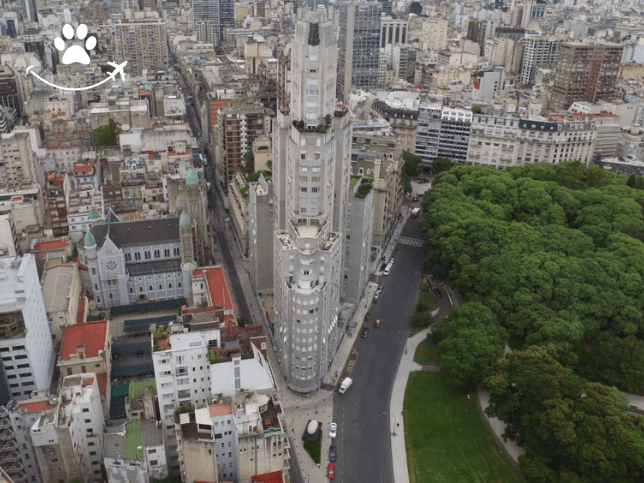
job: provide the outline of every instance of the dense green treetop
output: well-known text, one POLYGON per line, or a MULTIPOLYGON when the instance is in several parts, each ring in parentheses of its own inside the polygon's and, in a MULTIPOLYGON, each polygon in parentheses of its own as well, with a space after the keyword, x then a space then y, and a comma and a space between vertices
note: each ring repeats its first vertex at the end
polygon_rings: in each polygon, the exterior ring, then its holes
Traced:
MULTIPOLYGON (((542 347, 560 363, 593 381, 615 386, 628 392, 644 391, 644 191, 628 187, 624 176, 566 161, 559 165, 537 164, 500 171, 487 167, 456 165, 436 176, 433 187, 423 198, 425 214, 422 226, 426 234, 429 261, 464 297, 466 302, 485 308, 493 322, 467 327, 470 336, 478 334, 480 341, 455 341, 460 330, 451 330, 448 323, 437 326, 439 341, 450 355, 481 351, 486 347, 498 354, 497 328, 504 330, 507 342, 514 351, 534 345, 542 347)), ((464 387, 490 371, 491 359, 484 358, 483 362, 466 370, 457 385, 464 387)), ((457 312, 454 318, 463 321, 457 312)))

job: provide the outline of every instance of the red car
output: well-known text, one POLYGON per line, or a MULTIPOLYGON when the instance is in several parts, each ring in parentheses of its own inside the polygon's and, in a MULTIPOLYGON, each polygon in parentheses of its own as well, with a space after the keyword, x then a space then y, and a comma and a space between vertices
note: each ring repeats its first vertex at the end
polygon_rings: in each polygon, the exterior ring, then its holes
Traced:
POLYGON ((328 476, 329 479, 334 479, 335 477, 334 467, 334 463, 329 463, 327 476, 328 476))

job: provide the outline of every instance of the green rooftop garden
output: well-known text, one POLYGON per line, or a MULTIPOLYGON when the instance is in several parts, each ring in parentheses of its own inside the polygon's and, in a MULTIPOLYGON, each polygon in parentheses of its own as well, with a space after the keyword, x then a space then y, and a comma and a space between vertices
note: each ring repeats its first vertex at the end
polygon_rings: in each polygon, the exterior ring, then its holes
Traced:
POLYGON ((129 405, 132 400, 140 397, 144 390, 148 387, 156 387, 156 380, 150 380, 148 381, 138 381, 129 383, 129 395, 126 402, 129 405))
POLYGON ((360 187, 359 187, 357 192, 355 196, 359 198, 365 198, 371 190, 373 186, 373 180, 368 178, 362 178, 360 187))
POLYGON ((359 176, 351 176, 350 179, 350 187, 354 187, 356 185, 360 178, 359 176))
POLYGON ((141 420, 135 420, 126 424, 126 432, 124 438, 124 458, 132 460, 142 460, 144 455, 143 452, 143 436, 141 430, 141 420))

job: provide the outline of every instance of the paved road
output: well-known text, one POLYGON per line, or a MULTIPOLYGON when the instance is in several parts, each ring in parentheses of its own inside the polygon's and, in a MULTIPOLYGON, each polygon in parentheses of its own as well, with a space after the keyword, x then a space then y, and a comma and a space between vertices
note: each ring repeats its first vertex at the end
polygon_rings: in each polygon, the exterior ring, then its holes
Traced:
MULTIPOLYGON (((381 277, 380 282, 383 286, 383 291, 377 304, 372 306, 369 336, 365 339, 359 338, 355 346, 355 352, 351 359, 357 359, 351 373, 354 383, 344 395, 336 394, 334 400, 334 418, 340 428, 336 442, 338 450, 338 461, 336 465, 337 481, 341 483, 350 483, 362 481, 393 481, 393 470, 388 410, 393 383, 409 330, 409 317, 414 313, 421 279, 424 256, 424 248, 409 243, 397 245, 393 255, 396 260, 390 275, 381 277), (375 329, 372 324, 377 318, 382 320, 381 329, 375 329)), ((402 236, 411 239, 423 239, 419 219, 407 221, 402 236)), ((441 305, 447 303, 447 297, 442 297, 441 305)))

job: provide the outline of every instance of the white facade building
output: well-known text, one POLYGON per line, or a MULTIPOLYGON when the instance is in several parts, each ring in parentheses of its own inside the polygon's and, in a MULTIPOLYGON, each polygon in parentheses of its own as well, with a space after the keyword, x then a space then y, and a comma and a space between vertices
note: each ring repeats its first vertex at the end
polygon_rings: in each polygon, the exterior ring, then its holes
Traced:
POLYGON ((275 351, 288 386, 299 392, 309 392, 319 388, 337 350, 343 330, 339 325, 340 300, 343 281, 344 235, 346 231, 346 202, 348 194, 351 142, 349 117, 342 111, 337 111, 334 87, 336 80, 337 46, 336 27, 328 10, 319 7, 316 12, 305 12, 298 18, 295 37, 292 44, 291 93, 290 113, 278 112, 273 144, 274 154, 275 218, 274 249, 275 351))
POLYGON ((87 483, 103 481, 101 466, 103 462, 104 428, 104 417, 97 380, 94 374, 81 374, 64 377, 56 408, 40 417, 31 428, 31 436, 36 452, 43 480, 47 482, 64 480, 68 481, 79 476, 87 483))
POLYGON ((11 399, 25 399, 34 391, 48 390, 50 384, 55 356, 52 336, 46 311, 34 256, 26 253, 22 258, 14 257, 0 258, 0 353, 11 399))

